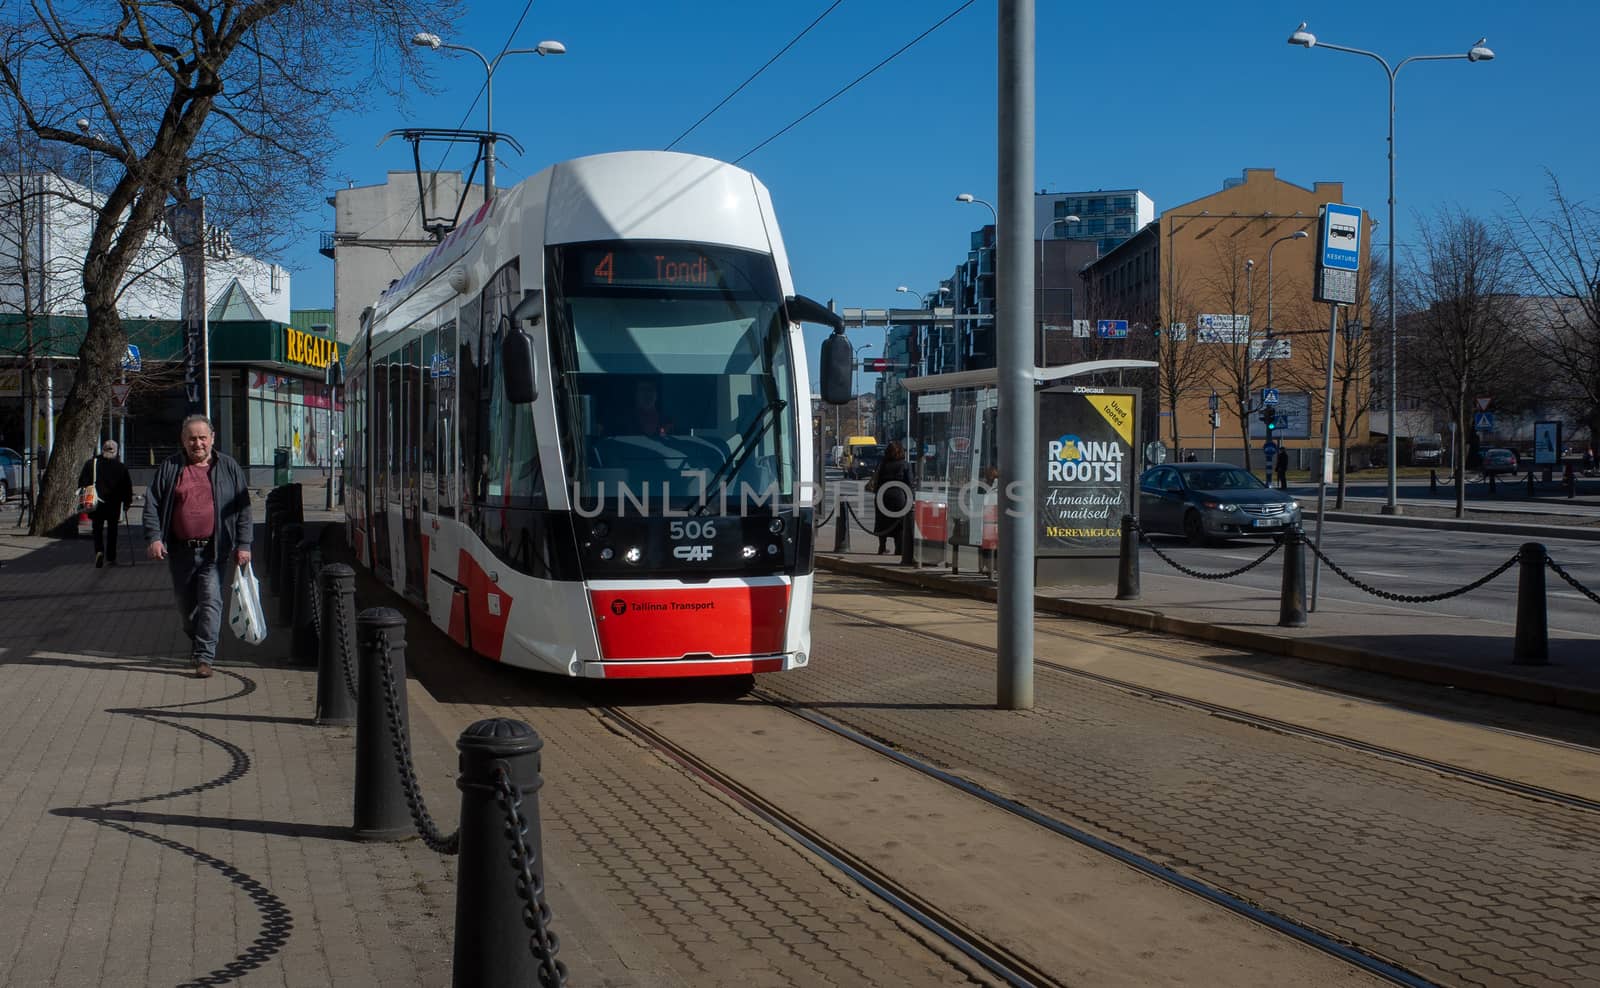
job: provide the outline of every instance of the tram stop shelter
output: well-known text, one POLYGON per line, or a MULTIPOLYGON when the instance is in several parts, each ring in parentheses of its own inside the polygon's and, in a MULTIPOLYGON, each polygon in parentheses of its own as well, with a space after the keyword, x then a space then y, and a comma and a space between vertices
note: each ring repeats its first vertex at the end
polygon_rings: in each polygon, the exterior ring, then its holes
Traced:
MULTIPOLYGON (((1035 536, 1032 551, 1038 585, 1095 584, 1115 581, 1122 514, 1137 514, 1137 481, 1142 468, 1139 389, 1090 384, 1113 372, 1154 369, 1158 364, 1149 360, 1109 359, 1033 369, 1036 430, 1035 536)), ((1004 479, 998 475, 998 369, 991 368, 902 379, 910 404, 907 449, 914 458, 914 555, 918 565, 948 565, 959 573, 965 550, 980 572, 993 573, 993 558, 998 549, 999 513, 1006 497, 1004 479)))

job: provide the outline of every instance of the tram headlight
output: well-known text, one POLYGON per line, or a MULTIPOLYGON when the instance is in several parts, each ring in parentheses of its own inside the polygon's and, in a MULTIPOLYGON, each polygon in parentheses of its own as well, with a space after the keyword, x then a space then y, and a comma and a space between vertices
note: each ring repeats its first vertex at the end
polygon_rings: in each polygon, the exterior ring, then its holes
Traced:
POLYGON ((626 550, 624 557, 629 564, 636 564, 642 559, 642 553, 639 547, 631 547, 626 550))
POLYGON ((776 544, 769 544, 767 547, 767 554, 770 556, 776 556, 780 551, 780 547, 776 544))
POLYGON ((774 517, 769 524, 769 531, 773 534, 780 534, 784 531, 785 525, 783 519, 774 517))
POLYGON ((609 534, 609 526, 607 522, 601 521, 594 524, 591 529, 591 536, 597 539, 605 539, 609 534))
POLYGON ((610 546, 602 547, 599 553, 599 556, 602 561, 611 561, 614 557, 614 551, 610 546))
POLYGON ((742 548, 743 559, 750 560, 756 558, 757 554, 757 550, 755 546, 747 545, 742 548))

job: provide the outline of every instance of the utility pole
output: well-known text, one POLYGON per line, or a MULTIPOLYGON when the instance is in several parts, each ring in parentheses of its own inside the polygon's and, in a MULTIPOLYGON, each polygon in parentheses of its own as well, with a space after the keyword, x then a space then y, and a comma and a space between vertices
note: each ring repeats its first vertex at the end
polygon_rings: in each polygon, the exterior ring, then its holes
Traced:
POLYGON ((1036 428, 1033 362, 1034 284, 1028 239, 1032 236, 1035 138, 1035 5, 1033 0, 1000 0, 998 11, 998 161, 999 241, 1006 245, 996 253, 1008 263, 997 266, 999 323, 996 334, 998 374, 1000 479, 1006 492, 1019 491, 1018 498, 1003 497, 999 521, 1001 550, 999 554, 997 703, 1002 709, 1025 710, 1034 706, 1033 651, 1035 507, 1032 499, 1035 477, 1034 448, 1036 428))

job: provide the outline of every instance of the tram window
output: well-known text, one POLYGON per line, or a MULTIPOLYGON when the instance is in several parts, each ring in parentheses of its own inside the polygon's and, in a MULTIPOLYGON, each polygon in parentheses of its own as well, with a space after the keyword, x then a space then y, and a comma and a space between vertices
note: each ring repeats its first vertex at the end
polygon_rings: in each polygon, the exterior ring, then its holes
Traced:
POLYGON ((438 510, 441 515, 454 518, 457 503, 456 492, 456 415, 454 399, 459 370, 454 354, 455 342, 455 324, 452 320, 440 328, 436 352, 449 364, 449 376, 435 381, 437 403, 436 444, 436 468, 438 476, 438 510))
POLYGON ((425 334, 422 341, 420 374, 422 391, 420 451, 421 459, 421 503, 423 512, 434 513, 438 511, 438 470, 436 445, 438 433, 437 398, 437 382, 433 375, 434 365, 433 356, 438 350, 438 330, 431 330, 425 334))
POLYGON ((389 416, 387 359, 378 358, 373 361, 373 379, 374 391, 372 402, 376 413, 371 431, 373 446, 373 496, 376 508, 382 505, 387 495, 389 470, 390 444, 388 436, 388 420, 389 416))
POLYGON ((389 393, 388 417, 389 421, 389 481, 386 499, 390 504, 398 505, 402 504, 401 496, 404 485, 405 443, 404 418, 405 392, 403 374, 404 352, 396 351, 387 358, 389 393))

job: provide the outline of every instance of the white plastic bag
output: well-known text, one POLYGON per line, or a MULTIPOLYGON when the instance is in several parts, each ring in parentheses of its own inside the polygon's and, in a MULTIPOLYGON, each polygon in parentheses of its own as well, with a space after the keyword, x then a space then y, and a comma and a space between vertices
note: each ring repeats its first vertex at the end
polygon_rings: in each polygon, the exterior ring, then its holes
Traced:
POLYGON ((259 591, 259 583, 250 564, 246 563, 236 568, 232 589, 229 617, 229 624, 235 636, 247 644, 258 645, 266 639, 268 631, 259 591))

